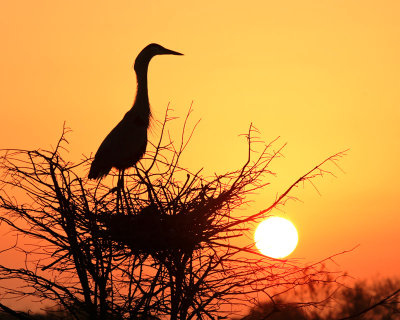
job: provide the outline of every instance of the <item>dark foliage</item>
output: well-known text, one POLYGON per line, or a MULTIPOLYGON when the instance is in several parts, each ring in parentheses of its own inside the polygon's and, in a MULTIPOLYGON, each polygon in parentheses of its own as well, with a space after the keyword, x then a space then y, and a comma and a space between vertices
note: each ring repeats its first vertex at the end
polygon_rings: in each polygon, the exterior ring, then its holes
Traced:
POLYGON ((301 288, 296 296, 292 295, 281 296, 277 301, 260 303, 249 311, 247 316, 240 319, 245 320, 259 320, 263 319, 274 320, 293 319, 300 320, 304 319, 313 320, 342 320, 346 319, 381 320, 393 320, 400 319, 400 281, 397 279, 380 279, 370 283, 363 281, 358 281, 351 287, 342 287, 338 290, 332 290, 331 286, 319 286, 306 291, 307 287, 301 288), (304 299, 304 295, 308 301, 320 301, 314 304, 307 302, 297 302, 300 296, 304 299))

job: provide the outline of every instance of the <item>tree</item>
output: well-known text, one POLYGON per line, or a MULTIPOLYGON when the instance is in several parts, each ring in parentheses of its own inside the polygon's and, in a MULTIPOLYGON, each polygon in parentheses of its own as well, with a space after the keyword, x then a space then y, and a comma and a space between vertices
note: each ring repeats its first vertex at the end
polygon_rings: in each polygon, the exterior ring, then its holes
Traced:
POLYGON ((365 281, 359 281, 355 283, 354 287, 344 287, 339 293, 337 299, 337 306, 334 311, 330 311, 326 317, 326 320, 333 316, 337 318, 346 319, 382 320, 390 320, 400 319, 400 279, 393 279, 387 278, 385 279, 376 280, 369 284, 365 281))
POLYGON ((256 320, 267 319, 272 320, 289 319, 328 320, 337 319, 392 320, 400 319, 400 280, 387 278, 385 279, 374 280, 371 284, 365 281, 356 281, 352 287, 343 286, 338 290, 333 290, 327 286, 319 286, 316 288, 309 288, 305 287, 295 295, 291 295, 281 296, 279 300, 274 303, 270 302, 259 303, 256 307, 252 308, 246 316, 241 319, 246 320, 256 320), (301 302, 297 302, 299 296, 307 296, 310 301, 319 301, 319 303, 313 304, 301 302))
MULTIPOLYGON (((160 140, 147 152, 147 156, 126 179, 122 194, 105 182, 88 181, 83 169, 91 159, 75 164, 63 159, 69 130, 65 128, 54 150, 4 150, 1 159, 0 221, 11 229, 19 240, 22 236, 32 242, 30 247, 18 241, 10 250, 22 250, 26 256, 25 268, 17 268, 0 264, 0 280, 18 279, 24 283, 23 287, 5 287, 2 296, 13 299, 31 296, 59 305, 75 319, 215 319, 232 309, 223 307, 237 304, 250 305, 257 295, 265 295, 273 299, 278 294, 309 283, 327 281, 329 273, 324 268, 324 261, 306 266, 286 260, 269 259, 258 253, 251 240, 244 246, 238 239, 246 238, 248 230, 289 198, 289 192, 299 184, 329 172, 324 168, 328 162, 336 162, 344 153, 336 153, 298 179, 267 208, 250 216, 238 216, 231 213, 246 202, 246 195, 267 186, 266 177, 272 173, 269 169, 270 162, 279 156, 283 146, 272 152, 272 144, 265 145, 258 143, 257 130, 251 125, 246 137, 248 144, 248 159, 238 170, 208 177, 181 167, 179 161, 196 127, 187 135, 188 114, 184 123, 180 145, 176 146, 166 133, 170 118, 167 109, 160 140), (26 193, 30 200, 22 202, 14 194, 26 193), (252 150, 261 145, 260 154, 252 150)), ((1 301, 0 306, 5 312, 13 312, 1 301)))

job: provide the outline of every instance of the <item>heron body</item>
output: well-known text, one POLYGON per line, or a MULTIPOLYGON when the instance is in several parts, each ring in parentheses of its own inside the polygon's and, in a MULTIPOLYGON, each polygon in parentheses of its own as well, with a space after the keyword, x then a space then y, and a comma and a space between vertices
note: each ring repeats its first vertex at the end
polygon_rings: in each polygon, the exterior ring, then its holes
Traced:
POLYGON ((134 67, 137 78, 137 92, 134 104, 117 125, 106 137, 100 146, 91 165, 89 173, 89 179, 100 179, 107 175, 112 168, 116 168, 121 171, 133 166, 140 160, 146 151, 147 141, 147 132, 149 125, 151 112, 149 103, 147 77, 149 63, 153 56, 165 54, 182 55, 182 54, 165 48, 157 44, 150 44, 140 52, 135 61, 134 67))

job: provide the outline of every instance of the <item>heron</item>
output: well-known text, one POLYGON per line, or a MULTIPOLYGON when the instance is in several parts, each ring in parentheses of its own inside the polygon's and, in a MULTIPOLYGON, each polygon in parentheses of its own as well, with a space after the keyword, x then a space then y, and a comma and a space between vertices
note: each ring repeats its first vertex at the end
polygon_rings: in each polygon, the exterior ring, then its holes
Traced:
POLYGON ((149 63, 154 56, 159 55, 183 55, 181 53, 167 49, 160 45, 154 43, 148 45, 140 52, 135 61, 134 68, 137 79, 137 89, 136 96, 132 108, 127 112, 123 118, 106 137, 96 153, 89 172, 88 178, 100 180, 108 174, 113 167, 119 170, 118 183, 119 187, 123 186, 124 171, 129 168, 134 166, 142 157, 146 151, 147 141, 147 131, 149 126, 151 113, 148 94, 148 89, 147 76, 149 63))

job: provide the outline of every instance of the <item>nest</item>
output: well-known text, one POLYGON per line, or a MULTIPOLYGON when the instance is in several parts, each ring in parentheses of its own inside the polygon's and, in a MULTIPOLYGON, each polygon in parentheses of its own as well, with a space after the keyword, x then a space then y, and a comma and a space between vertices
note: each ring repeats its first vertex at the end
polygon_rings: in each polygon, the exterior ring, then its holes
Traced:
POLYGON ((214 234, 212 220, 208 212, 202 211, 182 211, 174 215, 162 213, 156 206, 149 206, 144 208, 138 214, 116 214, 109 216, 108 220, 105 224, 107 236, 113 241, 130 248, 133 253, 141 253, 150 254, 177 251, 181 251, 190 252, 200 247, 201 243, 208 240, 210 235, 214 234))

